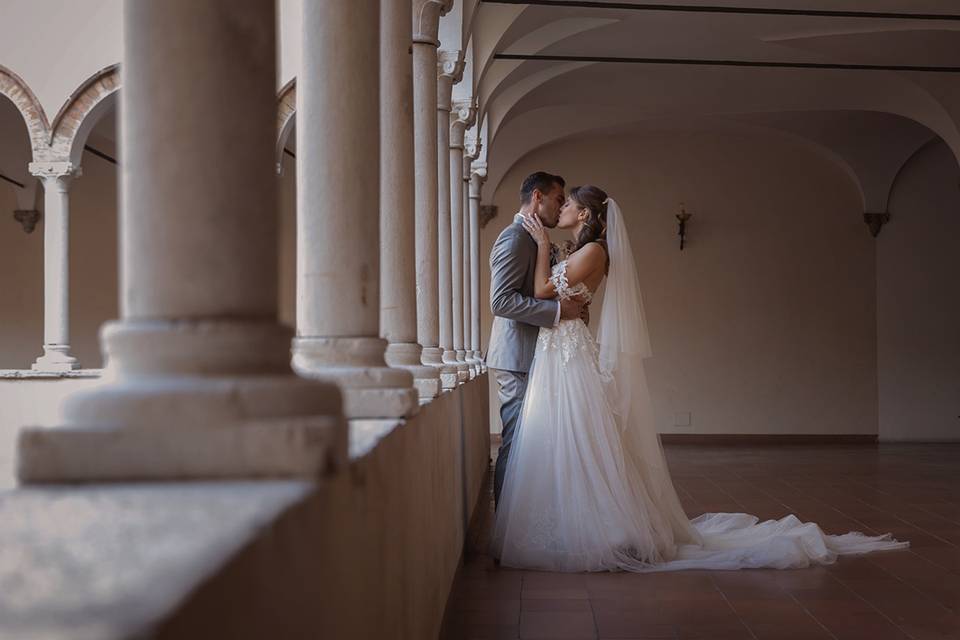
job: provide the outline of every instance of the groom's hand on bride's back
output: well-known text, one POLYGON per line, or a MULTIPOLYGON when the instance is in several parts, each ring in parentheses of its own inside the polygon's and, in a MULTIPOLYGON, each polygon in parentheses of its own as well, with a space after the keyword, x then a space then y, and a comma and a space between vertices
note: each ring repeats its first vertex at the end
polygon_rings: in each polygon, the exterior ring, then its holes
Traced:
POLYGON ((564 320, 580 318, 584 310, 585 306, 583 300, 580 298, 571 298, 560 301, 560 316, 561 320, 564 320))

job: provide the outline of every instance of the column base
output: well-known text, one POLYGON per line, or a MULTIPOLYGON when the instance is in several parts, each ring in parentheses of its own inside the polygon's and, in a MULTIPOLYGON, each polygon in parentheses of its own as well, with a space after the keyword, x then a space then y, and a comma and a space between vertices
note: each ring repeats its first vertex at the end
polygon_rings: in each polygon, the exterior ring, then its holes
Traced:
POLYGON ((340 412, 340 395, 335 386, 302 379, 291 374, 283 375, 219 377, 209 376, 147 376, 113 382, 109 367, 100 385, 68 397, 61 408, 62 424, 54 427, 25 427, 18 437, 18 478, 25 483, 261 478, 270 477, 317 477, 347 464, 347 425, 340 412))
POLYGON ((409 417, 419 409, 418 395, 411 372, 386 366, 384 355, 387 344, 383 339, 371 337, 311 337, 294 337, 292 366, 295 372, 304 377, 337 383, 343 393, 343 412, 347 418, 392 418, 409 417))
POLYGON ((471 372, 471 380, 481 374, 481 363, 477 357, 475 351, 467 349, 465 358, 471 372))
POLYGON ((78 359, 69 353, 70 349, 70 345, 48 345, 43 345, 44 355, 38 357, 36 361, 31 365, 31 369, 35 371, 52 372, 60 372, 76 370, 82 368, 78 359))
POLYGON ((456 368, 458 383, 463 383, 469 380, 469 373, 465 362, 457 359, 457 351, 451 350, 445 350, 442 357, 444 363, 456 368))
POLYGON ((472 379, 477 375, 472 364, 468 358, 469 351, 462 349, 458 349, 456 352, 456 357, 458 364, 458 366, 466 367, 467 381, 472 379))
POLYGON ((451 365, 443 360, 443 356, 444 352, 438 347, 423 347, 421 358, 424 365, 439 369, 442 389, 446 391, 456 388, 458 381, 457 370, 455 364, 451 365))
POLYGON ((385 361, 390 367, 401 368, 410 372, 414 379, 414 386, 417 390, 420 405, 425 404, 442 393, 440 373, 435 367, 425 366, 421 361, 422 347, 416 343, 390 343, 387 347, 384 356, 385 361))

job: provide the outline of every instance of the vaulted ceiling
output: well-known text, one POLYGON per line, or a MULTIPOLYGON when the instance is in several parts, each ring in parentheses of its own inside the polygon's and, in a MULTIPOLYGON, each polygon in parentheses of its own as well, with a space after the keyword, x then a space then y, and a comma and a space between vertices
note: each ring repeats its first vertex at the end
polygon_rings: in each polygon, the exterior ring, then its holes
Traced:
POLYGON ((523 5, 510 2, 476 2, 466 20, 471 35, 472 81, 480 104, 489 173, 486 196, 490 197, 510 167, 536 148, 567 137, 609 130, 641 131, 665 128, 748 128, 794 137, 814 146, 849 172, 862 189, 865 210, 884 210, 890 187, 900 167, 916 150, 935 137, 943 138, 960 158, 960 6, 953 0, 802 0, 673 0, 674 10, 649 10, 651 3, 632 1, 613 3, 576 2, 523 5), (925 19, 863 16, 724 13, 739 7, 782 11, 786 8, 830 12, 936 14, 925 19), (893 69, 903 67, 953 67, 950 73, 893 69), (549 56, 556 59, 505 59, 511 57, 549 56), (861 65, 885 67, 881 69, 848 68, 861 65), (845 68, 820 68, 816 65, 840 65, 845 68))

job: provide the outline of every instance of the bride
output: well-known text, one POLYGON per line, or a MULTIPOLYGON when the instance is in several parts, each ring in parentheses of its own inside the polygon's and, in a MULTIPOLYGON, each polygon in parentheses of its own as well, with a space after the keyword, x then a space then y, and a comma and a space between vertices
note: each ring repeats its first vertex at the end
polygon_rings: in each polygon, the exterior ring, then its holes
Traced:
POLYGON ((605 277, 606 284, 596 341, 582 319, 563 320, 555 328, 541 328, 494 527, 493 552, 504 566, 568 572, 623 570, 640 572, 691 569, 790 568, 833 563, 838 555, 904 548, 910 543, 895 541, 890 534, 870 537, 858 532, 828 536, 814 523, 804 523, 792 515, 762 522, 746 513, 706 513, 688 520, 675 491, 655 426, 642 360, 651 355, 637 276, 626 230, 618 204, 595 185, 573 188, 561 211, 557 227, 571 230, 574 237, 551 270, 549 237, 537 216, 525 217, 524 226, 538 244, 535 293, 537 298, 591 298, 605 277))

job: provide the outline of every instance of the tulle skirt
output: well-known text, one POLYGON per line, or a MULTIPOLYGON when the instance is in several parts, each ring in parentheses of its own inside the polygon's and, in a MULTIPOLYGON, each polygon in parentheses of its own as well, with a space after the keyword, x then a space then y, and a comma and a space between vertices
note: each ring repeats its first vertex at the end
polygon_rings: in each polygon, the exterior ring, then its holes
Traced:
POLYGON ((492 552, 504 566, 566 572, 622 570, 644 572, 692 569, 797 568, 833 563, 839 555, 905 548, 909 545, 888 535, 870 537, 858 532, 827 536, 815 523, 804 523, 792 515, 762 522, 746 513, 706 513, 689 520, 674 489, 654 421, 641 365, 632 373, 630 389, 617 389, 613 379, 599 370, 595 339, 581 320, 570 320, 540 332, 535 359, 529 375, 526 395, 509 460, 492 536, 492 552))

